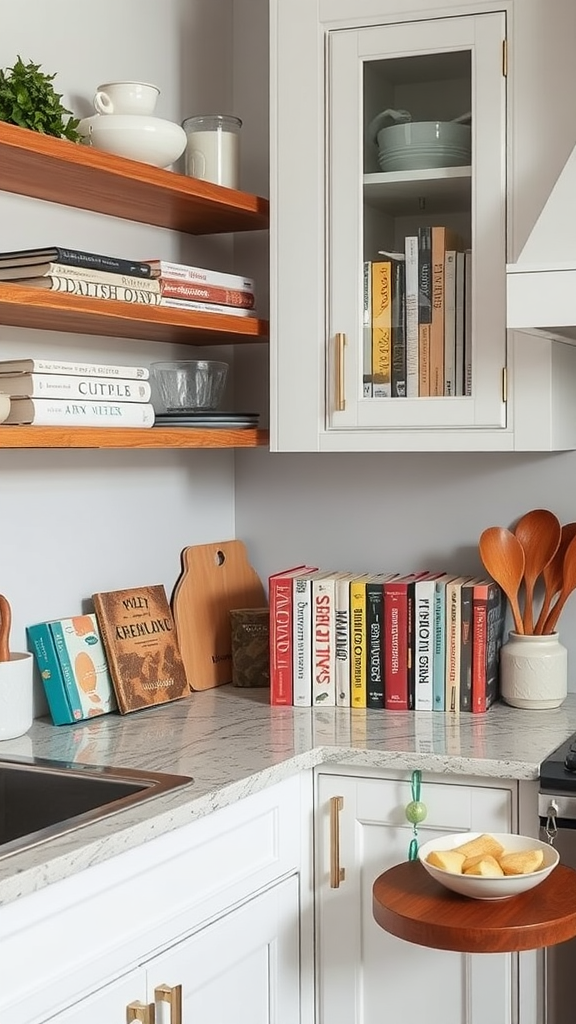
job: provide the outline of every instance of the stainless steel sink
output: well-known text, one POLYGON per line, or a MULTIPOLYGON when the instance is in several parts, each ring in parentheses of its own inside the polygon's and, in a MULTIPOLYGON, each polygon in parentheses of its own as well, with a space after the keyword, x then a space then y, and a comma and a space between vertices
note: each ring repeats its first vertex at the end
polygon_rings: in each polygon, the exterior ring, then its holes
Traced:
POLYGON ((92 766, 42 759, 12 758, 0 760, 0 858, 10 855, 100 820, 124 809, 147 801, 156 796, 193 781, 190 777, 130 769, 92 766))

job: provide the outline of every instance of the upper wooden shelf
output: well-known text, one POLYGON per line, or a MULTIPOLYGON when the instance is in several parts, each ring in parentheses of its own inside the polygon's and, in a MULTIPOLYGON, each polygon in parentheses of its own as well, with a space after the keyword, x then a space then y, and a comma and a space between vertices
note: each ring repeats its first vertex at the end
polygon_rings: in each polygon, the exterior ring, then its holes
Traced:
POLYGON ((196 235, 259 230, 269 228, 269 204, 267 199, 96 150, 88 146, 46 136, 30 130, 0 122, 0 189, 64 205, 196 235))
POLYGON ((269 445, 268 431, 257 429, 213 429, 162 427, 140 428, 115 428, 71 427, 13 426, 0 424, 0 449, 42 448, 109 449, 184 449, 251 448, 269 445))

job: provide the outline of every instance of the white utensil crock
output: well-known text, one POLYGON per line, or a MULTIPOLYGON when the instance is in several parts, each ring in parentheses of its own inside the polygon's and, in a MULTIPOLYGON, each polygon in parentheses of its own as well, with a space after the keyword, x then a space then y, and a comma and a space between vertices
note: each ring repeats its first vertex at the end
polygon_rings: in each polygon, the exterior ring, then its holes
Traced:
POLYGON ((562 704, 567 694, 567 649, 559 642, 558 633, 546 635, 522 635, 510 630, 508 641, 502 647, 500 653, 500 672, 501 696, 506 703, 514 707, 535 710, 556 708, 562 704))
POLYGON ((26 733, 33 723, 33 656, 29 653, 11 653, 9 661, 0 662, 0 741, 17 737, 26 733))

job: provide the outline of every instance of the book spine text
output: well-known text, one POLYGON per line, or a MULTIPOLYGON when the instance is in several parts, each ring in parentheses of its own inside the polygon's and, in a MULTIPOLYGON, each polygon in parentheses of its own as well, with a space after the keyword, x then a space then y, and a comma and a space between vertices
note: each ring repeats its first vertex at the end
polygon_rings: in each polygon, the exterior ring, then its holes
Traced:
POLYGON ((391 383, 392 340, 392 265, 390 260, 372 262, 372 368, 373 398, 388 398, 392 396, 391 383))
POLYGON ((160 277, 162 295, 168 297, 210 303, 214 302, 222 305, 246 308, 254 308, 254 294, 250 292, 225 288, 208 284, 188 282, 166 277, 160 277))
POLYGON ((37 425, 66 425, 71 424, 88 426, 111 427, 117 426, 126 427, 131 426, 148 428, 153 426, 155 415, 152 403, 118 402, 89 402, 80 400, 15 398, 11 402, 10 411, 5 424, 20 424, 33 423, 37 425))
POLYGON ((313 706, 336 706, 335 660, 335 632, 334 609, 335 577, 327 577, 323 579, 313 579, 312 584, 312 700, 313 706))
POLYGON ((310 579, 295 577, 293 582, 293 706, 311 706, 312 700, 312 645, 311 612, 312 596, 310 579))
POLYGON ((270 577, 269 584, 270 627, 270 703, 275 706, 291 706, 293 701, 293 636, 292 577, 270 577))
POLYGON ((160 301, 160 293, 151 292, 138 288, 130 288, 117 285, 101 283, 88 279, 59 276, 52 275, 47 277, 38 279, 31 279, 25 282, 28 287, 32 280, 48 282, 51 290, 66 293, 72 295, 94 298, 152 305, 158 305, 160 301))

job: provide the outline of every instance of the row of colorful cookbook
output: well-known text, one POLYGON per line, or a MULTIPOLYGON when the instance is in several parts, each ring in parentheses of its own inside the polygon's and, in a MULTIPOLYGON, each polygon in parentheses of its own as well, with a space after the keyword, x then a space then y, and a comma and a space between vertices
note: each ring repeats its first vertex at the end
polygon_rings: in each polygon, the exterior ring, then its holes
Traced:
POLYGON ((270 704, 308 707, 335 706, 397 711, 484 712, 499 698, 499 653, 502 642, 506 604, 502 590, 492 579, 441 572, 365 573, 325 570, 303 565, 269 576, 270 634, 270 704))
POLYGON ((44 289, 85 297, 231 315, 254 316, 255 299, 253 278, 157 259, 139 261, 53 246, 49 247, 0 252, 0 281, 29 288, 44 289))

